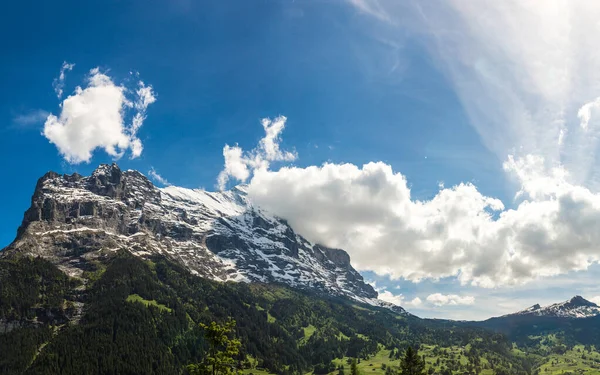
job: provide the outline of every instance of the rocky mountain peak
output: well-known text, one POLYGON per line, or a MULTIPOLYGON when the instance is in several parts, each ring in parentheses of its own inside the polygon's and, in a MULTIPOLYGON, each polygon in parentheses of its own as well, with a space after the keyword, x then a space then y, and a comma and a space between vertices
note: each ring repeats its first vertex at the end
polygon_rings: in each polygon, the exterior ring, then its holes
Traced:
MULTIPOLYGON (((123 171, 114 163, 101 165, 89 176, 65 175, 49 172, 39 179, 31 202, 15 240, 4 253, 21 252, 49 259, 66 272, 75 276, 80 275, 90 264, 117 250, 125 249, 138 256, 145 257, 157 254, 166 256, 201 276, 223 281, 267 282, 282 283, 293 287, 353 298, 360 301, 381 306, 392 307, 376 299, 377 293, 351 265, 349 255, 344 251, 312 243, 294 231, 286 221, 268 214, 252 204, 247 197, 247 186, 241 185, 224 192, 208 192, 203 190, 174 187, 157 188, 142 174, 133 170, 123 171)), ((404 312, 400 307, 394 307, 395 311, 404 312)))
POLYGON ((99 195, 107 196, 117 198, 120 192, 122 192, 124 187, 123 174, 117 164, 113 163, 113 165, 103 164, 98 167, 87 180, 88 186, 89 189, 99 195))
POLYGON ((516 313, 507 315, 508 316, 525 315, 529 315, 553 317, 576 318, 585 318, 600 315, 600 307, 594 303, 593 303, 578 295, 564 302, 557 303, 543 307, 537 304, 529 308, 516 313))
POLYGON ((578 295, 577 295, 572 298, 566 303, 565 302, 565 307, 569 308, 586 307, 584 306, 591 307, 598 307, 598 305, 590 301, 589 301, 582 297, 578 295))

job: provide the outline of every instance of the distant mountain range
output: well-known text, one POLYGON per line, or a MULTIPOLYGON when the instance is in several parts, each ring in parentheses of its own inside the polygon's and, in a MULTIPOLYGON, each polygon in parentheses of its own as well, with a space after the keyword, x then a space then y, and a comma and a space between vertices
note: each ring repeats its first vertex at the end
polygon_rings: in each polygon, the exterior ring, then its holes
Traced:
POLYGON ((493 330, 505 334, 511 340, 521 345, 531 346, 539 345, 541 340, 549 334, 561 338, 561 342, 566 345, 584 344, 589 345, 600 345, 600 307, 578 295, 566 301, 545 306, 537 304, 518 312, 488 319, 484 321, 470 322, 465 324, 493 330))
POLYGON ((505 316, 505 317, 529 315, 536 316, 554 317, 575 318, 587 318, 596 316, 600 314, 600 307, 596 304, 587 300, 580 296, 576 296, 564 302, 557 303, 542 307, 538 303, 524 310, 511 314, 505 316))

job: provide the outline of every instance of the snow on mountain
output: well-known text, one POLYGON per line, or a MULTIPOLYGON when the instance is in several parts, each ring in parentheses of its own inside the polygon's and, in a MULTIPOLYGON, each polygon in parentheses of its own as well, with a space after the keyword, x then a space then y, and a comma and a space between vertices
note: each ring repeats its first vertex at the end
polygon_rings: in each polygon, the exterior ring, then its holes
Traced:
POLYGON ((333 295, 349 297, 359 301, 405 313, 402 308, 377 299, 377 293, 350 264, 350 258, 346 252, 312 243, 293 231, 286 221, 265 213, 249 201, 245 186, 238 186, 229 191, 214 192, 170 186, 159 190, 143 175, 136 171, 121 171, 116 164, 109 165, 103 164, 86 178, 78 174, 65 175, 49 172, 38 181, 30 208, 26 211, 15 241, 3 251, 5 255, 15 251, 46 258, 54 262, 64 271, 78 277, 94 262, 117 250, 125 249, 140 257, 161 254, 183 265, 195 274, 220 281, 282 283, 296 288, 315 290, 333 295))
POLYGON ((532 306, 526 309, 513 314, 505 315, 505 316, 528 315, 554 317, 577 318, 583 318, 592 317, 600 314, 600 307, 594 303, 587 300, 580 296, 576 296, 567 301, 550 305, 543 307, 538 304, 532 306))

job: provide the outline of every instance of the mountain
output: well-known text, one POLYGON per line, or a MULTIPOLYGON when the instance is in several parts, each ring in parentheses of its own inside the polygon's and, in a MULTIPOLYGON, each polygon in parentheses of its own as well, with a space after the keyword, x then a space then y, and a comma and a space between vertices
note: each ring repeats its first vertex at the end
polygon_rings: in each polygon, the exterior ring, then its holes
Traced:
MULTIPOLYGON (((236 322, 235 334, 242 344, 234 367, 242 373, 274 374, 285 375, 350 373, 339 366, 348 364, 351 358, 359 358, 360 372, 381 375, 399 372, 401 357, 408 346, 419 347, 419 353, 427 358, 428 374, 500 374, 521 375, 534 374, 558 363, 557 353, 569 353, 569 369, 593 372, 600 367, 600 355, 593 348, 600 347, 600 316, 576 319, 522 312, 481 322, 461 322, 421 319, 405 312, 402 308, 376 300, 377 294, 351 266, 348 253, 312 243, 293 231, 286 221, 262 211, 251 203, 243 185, 219 194, 175 187, 157 188, 138 171, 121 171, 116 164, 99 166, 90 176, 47 174, 39 180, 15 240, 0 253, 0 374, 188 374, 187 365, 203 361, 209 348, 200 325, 232 319, 236 322)), ((596 306, 578 297, 553 310, 588 312, 596 306)))
POLYGON ((198 324, 236 320, 236 334, 242 343, 236 367, 271 374, 303 374, 331 369, 332 361, 350 357, 366 359, 381 355, 395 362, 406 345, 424 342, 442 347, 502 348, 502 352, 489 354, 489 359, 508 367, 520 365, 510 353, 510 343, 482 329, 427 321, 408 314, 400 307, 377 300, 377 293, 351 265, 347 252, 312 243, 293 231, 286 221, 265 212, 251 203, 244 186, 217 193, 173 187, 158 188, 138 171, 121 171, 117 164, 99 166, 90 176, 47 174, 40 178, 15 240, 0 255, 0 373, 19 374, 187 373, 186 366, 203 360, 209 347, 198 324))
POLYGON ((505 317, 526 315, 550 317, 571 318, 587 318, 600 315, 600 307, 596 304, 587 300, 580 296, 575 296, 569 300, 559 303, 557 303, 543 307, 538 304, 536 304, 524 310, 511 314, 505 316, 505 317))
POLYGON ((134 170, 122 171, 116 164, 108 165, 99 166, 90 176, 85 177, 78 174, 65 175, 49 172, 38 180, 30 207, 26 212, 16 238, 2 253, 9 254, 14 252, 42 257, 55 264, 68 275, 77 277, 90 268, 92 263, 122 249, 126 249, 136 256, 147 258, 153 255, 162 255, 178 263, 196 275, 220 281, 277 283, 336 296, 343 296, 376 306, 388 307, 399 313, 406 313, 401 307, 377 300, 377 293, 350 264, 350 256, 344 251, 312 243, 296 233, 285 220, 266 213, 249 201, 245 186, 238 186, 226 192, 211 192, 174 187, 157 188, 142 174, 134 170))
POLYGON ((363 373, 383 375, 382 362, 397 372, 402 354, 408 345, 425 344, 420 352, 442 359, 431 366, 438 373, 448 366, 458 375, 489 362, 499 367, 515 369, 513 375, 525 375, 523 360, 512 355, 510 342, 495 333, 450 322, 429 321, 364 304, 348 298, 292 288, 281 284, 220 282, 193 275, 187 268, 163 255, 135 256, 125 249, 109 253, 100 261, 91 262, 80 278, 69 277, 52 263, 40 257, 21 256, 19 252, 0 258, 0 329, 0 374, 187 374, 186 365, 203 361, 209 347, 197 323, 223 322, 233 318, 236 323, 236 335, 242 343, 235 367, 242 373, 293 375, 332 373, 339 364, 347 365, 348 357, 360 358, 363 373), (459 352, 469 360, 461 362, 454 360, 459 352))
POLYGON ((500 332, 505 335, 517 345, 535 348, 542 353, 550 344, 561 348, 563 344, 569 347, 580 344, 600 346, 600 307, 580 296, 575 296, 569 300, 545 306, 536 304, 524 310, 478 322, 466 322, 467 325, 476 326, 500 332))

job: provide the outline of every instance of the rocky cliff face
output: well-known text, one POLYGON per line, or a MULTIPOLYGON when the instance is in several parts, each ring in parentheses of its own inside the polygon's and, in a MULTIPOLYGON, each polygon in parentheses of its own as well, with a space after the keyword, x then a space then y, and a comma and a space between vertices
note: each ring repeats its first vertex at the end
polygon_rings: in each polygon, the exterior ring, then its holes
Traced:
POLYGON ((374 290, 351 265, 347 252, 311 243, 298 234, 283 220, 267 214, 250 203, 242 185, 229 191, 214 193, 175 187, 157 188, 143 175, 136 171, 121 171, 117 164, 100 166, 91 176, 46 174, 38 181, 30 208, 26 212, 14 242, 5 249, 4 253, 20 252, 49 259, 70 275, 78 276, 93 262, 117 250, 125 249, 140 257, 161 254, 178 262, 197 275, 222 281, 277 282, 298 288, 315 290, 334 295, 345 296, 372 304, 390 307, 399 312, 404 311, 378 300, 374 290))

